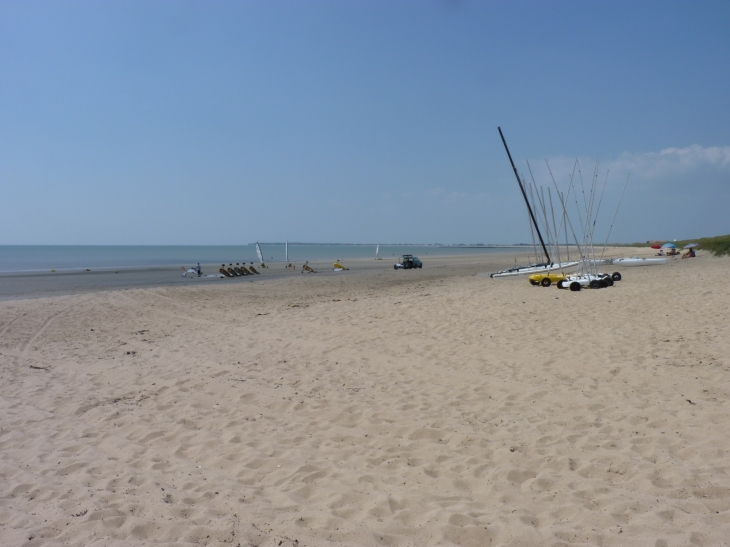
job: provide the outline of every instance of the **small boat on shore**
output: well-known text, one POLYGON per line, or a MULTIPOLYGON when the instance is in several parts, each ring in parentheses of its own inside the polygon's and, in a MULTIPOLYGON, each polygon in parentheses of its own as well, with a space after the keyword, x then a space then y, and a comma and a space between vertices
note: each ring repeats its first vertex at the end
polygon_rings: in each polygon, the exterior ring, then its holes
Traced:
POLYGON ((499 272, 490 274, 490 277, 495 279, 525 275, 530 275, 568 270, 574 268, 580 264, 579 260, 571 262, 567 262, 547 264, 547 263, 529 265, 503 270, 499 272))
POLYGON ((664 257, 650 257, 646 258, 636 257, 629 257, 627 258, 620 258, 608 259, 612 265, 629 267, 640 266, 663 265, 668 263, 668 258, 664 257))

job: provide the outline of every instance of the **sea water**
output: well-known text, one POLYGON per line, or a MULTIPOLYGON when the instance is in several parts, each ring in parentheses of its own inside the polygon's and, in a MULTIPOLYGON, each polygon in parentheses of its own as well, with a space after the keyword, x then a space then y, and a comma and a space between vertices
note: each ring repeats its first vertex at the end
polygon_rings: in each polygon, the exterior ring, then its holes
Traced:
MULTIPOLYGON (((131 268, 166 266, 191 267, 198 263, 207 264, 246 262, 259 262, 254 244, 235 246, 30 246, 18 245, 0 246, 0 272, 44 271, 53 269, 57 271, 69 270, 131 268)), ((319 244, 297 244, 289 243, 289 262, 300 263, 325 260, 330 261, 360 258, 375 258, 376 245, 319 244)), ((423 258, 429 256, 448 256, 472 254, 488 254, 514 252, 525 252, 528 248, 523 246, 511 247, 416 245, 380 245, 379 256, 384 260, 393 261, 403 254, 411 254, 423 258)), ((285 262, 285 243, 262 243, 261 247, 265 262, 285 262)))

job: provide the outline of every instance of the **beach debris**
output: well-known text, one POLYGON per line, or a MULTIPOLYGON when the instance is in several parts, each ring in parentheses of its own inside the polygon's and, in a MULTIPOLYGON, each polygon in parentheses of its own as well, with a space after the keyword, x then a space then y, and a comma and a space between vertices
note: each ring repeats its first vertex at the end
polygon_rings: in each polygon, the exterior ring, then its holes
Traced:
POLYGON ((42 366, 30 365, 31 370, 32 369, 39 370, 50 370, 50 367, 48 366, 42 366))
POLYGON ((692 405, 696 405, 696 403, 691 401, 690 399, 686 399, 686 401, 690 403, 692 405))

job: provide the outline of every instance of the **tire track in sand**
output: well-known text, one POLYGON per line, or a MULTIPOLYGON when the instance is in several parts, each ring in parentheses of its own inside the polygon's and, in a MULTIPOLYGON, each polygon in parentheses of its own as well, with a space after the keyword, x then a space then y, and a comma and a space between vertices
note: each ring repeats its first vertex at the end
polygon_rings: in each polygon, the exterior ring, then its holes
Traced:
POLYGON ((10 321, 0 332, 0 339, 7 332, 14 323, 23 317, 27 315, 28 311, 20 314, 10 321))
POLYGON ((62 309, 46 318, 27 341, 20 348, 20 355, 23 356, 31 345, 48 327, 55 318, 71 309, 89 301, 96 297, 96 295, 93 296, 70 305, 62 309))

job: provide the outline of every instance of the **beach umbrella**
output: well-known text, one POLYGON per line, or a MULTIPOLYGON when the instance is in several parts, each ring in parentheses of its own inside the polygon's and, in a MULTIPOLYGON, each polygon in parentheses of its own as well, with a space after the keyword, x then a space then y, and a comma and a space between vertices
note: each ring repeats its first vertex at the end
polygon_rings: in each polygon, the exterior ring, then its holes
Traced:
POLYGON ((696 247, 700 244, 696 243, 691 243, 686 245, 682 248, 687 249, 696 247))
POLYGON ((675 248, 676 250, 676 246, 674 243, 668 242, 661 246, 664 248, 675 248))
POLYGON ((650 247, 653 249, 661 249, 661 245, 659 244, 655 244, 650 247))

